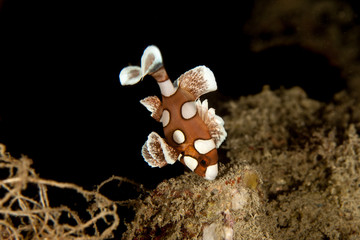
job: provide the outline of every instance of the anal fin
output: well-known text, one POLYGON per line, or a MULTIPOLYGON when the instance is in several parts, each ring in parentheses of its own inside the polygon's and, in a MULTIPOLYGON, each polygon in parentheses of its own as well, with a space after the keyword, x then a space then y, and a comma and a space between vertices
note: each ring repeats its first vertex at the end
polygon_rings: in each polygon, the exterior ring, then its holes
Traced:
POLYGON ((150 96, 140 100, 140 103, 144 105, 151 113, 151 115, 156 121, 160 121, 160 119, 162 115, 162 104, 160 100, 157 96, 150 96))
POLYGON ((178 158, 179 154, 176 150, 167 144, 164 139, 160 137, 157 133, 153 132, 151 132, 148 137, 148 139, 145 143, 142 148, 142 154, 144 158, 145 161, 152 167, 158 167, 162 168, 164 166, 168 164, 174 164, 178 158))

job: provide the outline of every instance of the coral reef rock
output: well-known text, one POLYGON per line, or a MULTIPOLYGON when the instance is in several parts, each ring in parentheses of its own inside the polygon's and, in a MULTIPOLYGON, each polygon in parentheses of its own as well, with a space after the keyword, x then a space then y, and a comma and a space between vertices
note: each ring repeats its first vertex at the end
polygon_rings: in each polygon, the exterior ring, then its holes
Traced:
POLYGON ((272 91, 265 86, 262 92, 253 96, 242 97, 225 103, 228 113, 224 118, 228 136, 223 148, 227 156, 223 155, 218 178, 213 181, 205 181, 191 172, 163 182, 148 195, 138 201, 135 218, 128 226, 128 230, 123 235, 124 239, 306 239, 356 239, 360 237, 360 161, 359 157, 360 147, 359 131, 360 127, 360 103, 344 91, 337 94, 332 102, 328 104, 309 99, 304 91, 298 87, 286 90, 282 89, 272 91))

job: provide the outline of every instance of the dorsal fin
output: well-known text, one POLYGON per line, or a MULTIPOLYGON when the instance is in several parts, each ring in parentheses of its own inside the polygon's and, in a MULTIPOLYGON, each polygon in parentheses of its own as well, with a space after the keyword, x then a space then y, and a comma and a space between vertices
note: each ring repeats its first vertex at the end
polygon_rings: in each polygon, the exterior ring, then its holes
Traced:
POLYGON ((224 122, 222 118, 215 114, 215 109, 212 108, 208 109, 208 102, 206 98, 202 103, 199 99, 196 102, 198 113, 201 118, 207 126, 210 134, 214 141, 217 149, 219 147, 225 139, 227 135, 227 134, 224 127, 224 122))
POLYGON ((204 66, 198 66, 186 72, 180 76, 176 82, 179 86, 181 88, 185 90, 194 95, 195 99, 197 99, 202 95, 209 92, 217 90, 217 86, 213 72, 208 68, 204 66))
POLYGON ((160 121, 161 116, 163 111, 162 104, 160 100, 157 96, 150 96, 140 100, 140 103, 144 105, 151 113, 151 117, 153 117, 156 121, 160 121))

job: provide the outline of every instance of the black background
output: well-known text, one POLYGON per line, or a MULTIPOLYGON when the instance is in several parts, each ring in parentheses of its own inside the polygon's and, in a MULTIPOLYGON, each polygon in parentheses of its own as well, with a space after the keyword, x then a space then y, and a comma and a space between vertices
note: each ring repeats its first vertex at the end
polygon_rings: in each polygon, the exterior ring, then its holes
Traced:
POLYGON ((7 150, 16 156, 24 154, 33 159, 36 171, 44 178, 76 183, 89 188, 113 175, 125 176, 152 188, 163 179, 170 178, 183 173, 184 167, 179 163, 159 169, 152 169, 143 161, 140 150, 151 130, 162 134, 161 125, 151 118, 148 111, 138 102, 141 98, 160 93, 157 85, 149 76, 137 85, 124 87, 119 84, 118 74, 122 68, 130 64, 138 65, 143 51, 148 45, 155 44, 160 48, 168 74, 173 81, 186 71, 199 65, 206 65, 213 71, 218 83, 218 94, 209 95, 213 103, 223 100, 260 92, 264 84, 269 84, 273 90, 281 86, 289 87, 298 85, 304 88, 311 97, 323 101, 329 101, 334 93, 346 86, 338 68, 330 66, 326 58, 296 46, 275 48, 258 53, 251 52, 249 48, 250 38, 242 33, 243 24, 250 18, 253 1, 219 6, 217 1, 196 6, 187 2, 161 4, 150 2, 98 1, 13 1, 3 1, 0 13, 1 40, 0 99, 0 142, 6 144, 7 150))

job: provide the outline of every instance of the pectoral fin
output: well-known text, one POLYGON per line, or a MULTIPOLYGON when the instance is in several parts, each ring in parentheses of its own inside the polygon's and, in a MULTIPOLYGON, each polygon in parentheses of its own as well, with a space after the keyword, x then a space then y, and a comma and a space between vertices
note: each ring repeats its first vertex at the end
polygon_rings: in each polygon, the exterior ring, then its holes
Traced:
POLYGON ((163 138, 160 137, 157 133, 153 132, 151 132, 148 137, 148 139, 145 143, 142 148, 142 154, 144 158, 145 161, 152 167, 158 167, 162 168, 164 166, 168 164, 174 164, 178 158, 179 154, 176 150, 168 145, 163 138))
POLYGON ((140 100, 140 103, 144 105, 151 113, 151 115, 156 121, 160 121, 162 115, 163 107, 162 109, 162 104, 160 100, 157 96, 150 96, 140 100))

